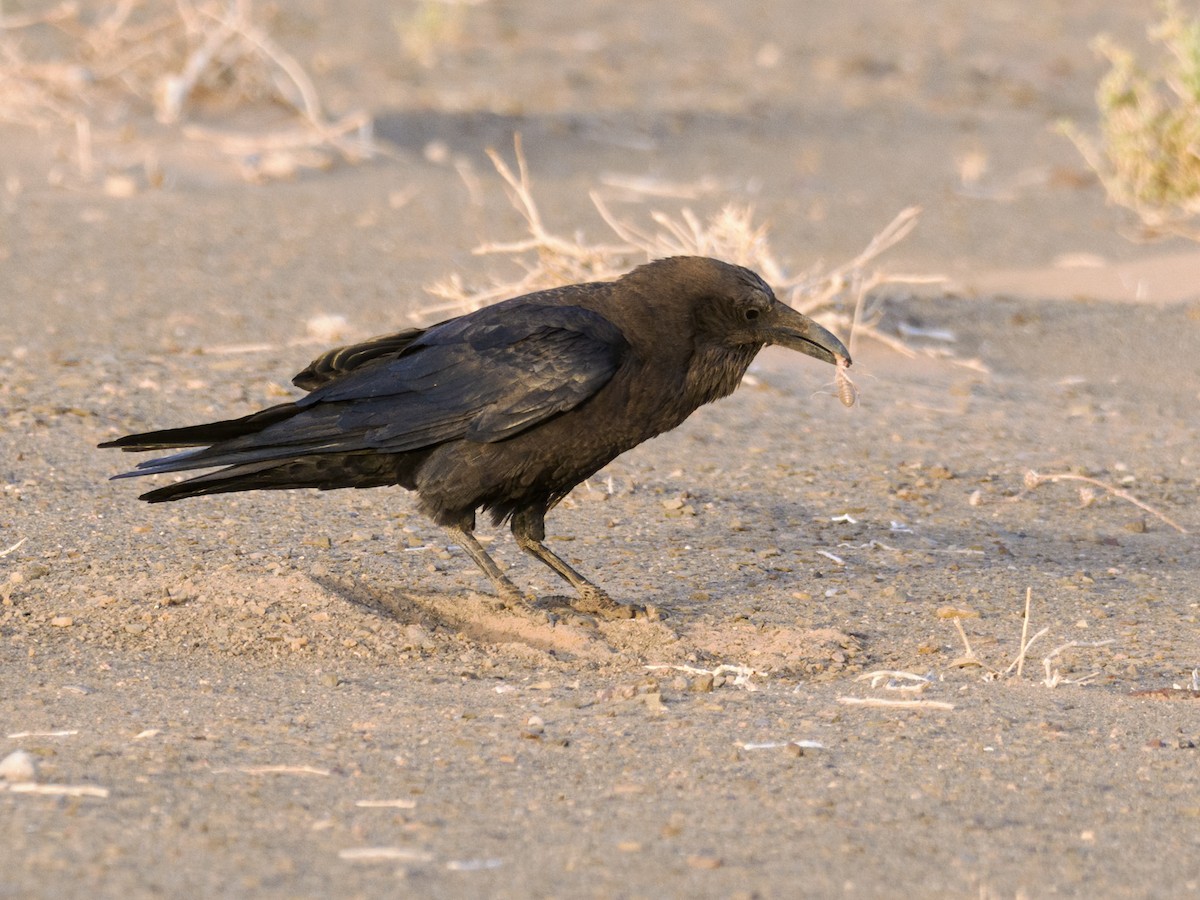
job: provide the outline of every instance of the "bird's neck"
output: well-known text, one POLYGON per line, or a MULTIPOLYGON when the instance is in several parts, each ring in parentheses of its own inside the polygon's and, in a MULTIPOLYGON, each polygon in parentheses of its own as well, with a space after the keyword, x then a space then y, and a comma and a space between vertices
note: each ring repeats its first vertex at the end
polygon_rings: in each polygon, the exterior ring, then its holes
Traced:
POLYGON ((760 349, 760 345, 745 345, 734 347, 715 345, 701 345, 696 348, 689 365, 685 383, 685 394, 695 407, 712 402, 733 392, 739 385, 750 364, 760 349))

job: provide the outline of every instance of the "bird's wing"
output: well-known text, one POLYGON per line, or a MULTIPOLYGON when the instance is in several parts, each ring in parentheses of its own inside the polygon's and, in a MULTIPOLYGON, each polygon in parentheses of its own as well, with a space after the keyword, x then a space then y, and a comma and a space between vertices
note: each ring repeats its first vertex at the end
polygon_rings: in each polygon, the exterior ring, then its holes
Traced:
POLYGON ((359 343, 330 350, 318 357, 292 379, 294 385, 310 392, 335 380, 343 375, 368 363, 386 356, 397 356, 427 330, 422 328, 413 328, 390 334, 376 336, 359 343))
POLYGON ((364 429, 370 448, 398 452, 462 437, 479 442, 500 441, 584 402, 614 375, 629 345, 617 327, 597 313, 577 307, 521 305, 489 315, 465 317, 428 330, 397 357, 352 371, 301 400, 300 405, 336 404, 342 408, 341 423, 350 430, 364 429))
MULTIPOLYGON (((214 442, 212 446, 141 463, 136 474, 149 474, 283 459, 315 454, 367 452, 402 453, 461 438, 482 443, 501 441, 586 401, 608 382, 617 370, 629 346, 619 329, 599 314, 577 307, 523 305, 502 309, 502 304, 478 314, 453 320, 423 332, 400 351, 355 365, 294 403, 285 405, 261 428, 214 442)), ((153 434, 143 438, 137 449, 165 446, 160 442, 148 443, 153 434)))

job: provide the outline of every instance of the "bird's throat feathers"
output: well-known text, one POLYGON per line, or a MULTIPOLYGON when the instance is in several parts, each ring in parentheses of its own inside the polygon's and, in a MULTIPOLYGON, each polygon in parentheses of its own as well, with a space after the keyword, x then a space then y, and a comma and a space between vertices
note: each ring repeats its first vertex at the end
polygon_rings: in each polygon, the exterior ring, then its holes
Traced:
POLYGON ((696 347, 688 368, 685 384, 685 395, 695 408, 729 395, 737 388, 754 358, 761 349, 761 345, 738 345, 702 344, 696 347))

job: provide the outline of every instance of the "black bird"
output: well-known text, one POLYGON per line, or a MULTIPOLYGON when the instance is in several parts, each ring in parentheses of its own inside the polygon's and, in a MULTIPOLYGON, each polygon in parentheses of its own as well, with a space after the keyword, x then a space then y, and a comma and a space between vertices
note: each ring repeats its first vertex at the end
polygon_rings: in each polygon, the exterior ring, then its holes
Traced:
POLYGON ((144 462, 118 478, 221 467, 215 471, 149 491, 139 498, 154 503, 235 491, 302 488, 333 489, 400 485, 417 493, 421 510, 445 529, 482 569, 505 601, 519 605, 526 600, 473 536, 476 510, 488 511, 496 525, 508 520, 519 547, 554 570, 579 592, 575 609, 612 617, 631 617, 635 608, 617 603, 544 545, 544 516, 574 488, 623 452, 682 423, 698 407, 734 392, 758 351, 775 343, 840 366, 851 364, 846 348, 831 332, 776 299, 770 287, 749 269, 702 257, 671 257, 640 266, 616 281, 573 285, 520 296, 425 329, 411 329, 326 352, 292 380, 309 394, 238 419, 127 436, 101 445, 134 452, 196 446, 202 448, 144 462))

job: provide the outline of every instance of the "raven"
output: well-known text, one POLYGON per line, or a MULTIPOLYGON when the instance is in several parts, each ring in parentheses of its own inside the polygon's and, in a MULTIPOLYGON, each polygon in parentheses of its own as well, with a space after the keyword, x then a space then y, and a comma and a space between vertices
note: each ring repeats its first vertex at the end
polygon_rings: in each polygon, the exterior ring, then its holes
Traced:
POLYGON ((486 574, 504 601, 519 606, 527 600, 474 537, 476 511, 488 512, 497 526, 507 520, 519 547, 552 569, 577 591, 576 610, 613 618, 633 616, 638 607, 619 604, 544 545, 544 516, 574 488, 623 452, 682 423, 698 407, 734 392, 758 351, 774 343, 840 366, 851 364, 845 346, 826 329, 778 300, 763 279, 748 269, 709 258, 679 256, 648 262, 615 281, 572 285, 528 294, 422 329, 410 329, 326 352, 292 379, 308 395, 237 419, 131 435, 99 445, 133 452, 197 446, 201 448, 143 462, 118 478, 213 468, 218 470, 150 490, 139 498, 153 503, 226 492, 297 488, 338 489, 399 485, 418 494, 420 510, 442 526, 486 574))

